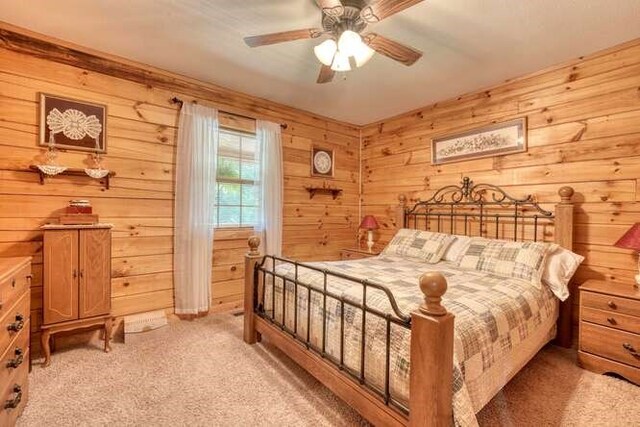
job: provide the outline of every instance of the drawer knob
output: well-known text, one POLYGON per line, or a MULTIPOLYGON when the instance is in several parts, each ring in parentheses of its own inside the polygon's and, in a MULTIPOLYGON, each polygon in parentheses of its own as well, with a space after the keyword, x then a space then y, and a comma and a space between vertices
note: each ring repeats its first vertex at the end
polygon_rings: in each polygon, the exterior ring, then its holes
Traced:
POLYGON ((24 326, 24 316, 21 314, 17 314, 15 317, 15 322, 11 323, 7 326, 7 330, 10 331, 17 332, 21 330, 24 326))
POLYGON ((607 305, 612 309, 616 309, 617 307, 616 303, 613 301, 608 301, 607 305))
POLYGON ((17 407, 20 403, 22 398, 22 390, 20 385, 16 384, 15 384, 12 390, 15 395, 13 399, 7 400, 5 401, 4 405, 4 409, 13 409, 17 407))
POLYGON ((607 320, 611 325, 616 325, 617 323, 617 321, 612 317, 608 317, 607 320))
POLYGON ((622 344, 622 346, 627 352, 636 358, 640 358, 640 353, 637 352, 633 346, 629 343, 626 343, 622 344))
POLYGON ((14 352, 14 353, 16 357, 7 361, 6 367, 10 369, 19 367, 23 362, 24 357, 23 356, 23 352, 21 348, 16 348, 14 352))
POLYGON ((11 286, 14 287, 16 286, 16 279, 14 278, 12 278, 11 282, 11 286))

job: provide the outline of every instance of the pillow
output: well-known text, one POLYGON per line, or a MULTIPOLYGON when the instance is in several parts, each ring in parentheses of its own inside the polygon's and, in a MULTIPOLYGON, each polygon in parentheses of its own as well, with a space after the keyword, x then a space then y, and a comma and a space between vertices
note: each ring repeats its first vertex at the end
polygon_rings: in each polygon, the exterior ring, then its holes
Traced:
POLYGON ((448 248, 445 252, 442 259, 445 261, 450 261, 457 262, 460 257, 466 250, 471 241, 471 237, 464 235, 454 235, 455 239, 448 248))
POLYGON ((542 277, 543 282, 548 285, 552 291, 561 301, 565 301, 569 295, 568 284, 579 266, 584 259, 584 257, 562 247, 556 245, 549 252, 542 277))
POLYGON ((440 261, 445 251, 456 237, 448 234, 438 233, 409 229, 400 229, 382 252, 383 255, 394 255, 415 258, 422 260, 428 263, 436 263, 440 261))
POLYGON ((458 262, 458 267, 486 272, 506 277, 524 280, 540 288, 542 275, 545 265, 545 259, 549 249, 549 244, 544 242, 517 242, 473 237, 468 247, 458 262))

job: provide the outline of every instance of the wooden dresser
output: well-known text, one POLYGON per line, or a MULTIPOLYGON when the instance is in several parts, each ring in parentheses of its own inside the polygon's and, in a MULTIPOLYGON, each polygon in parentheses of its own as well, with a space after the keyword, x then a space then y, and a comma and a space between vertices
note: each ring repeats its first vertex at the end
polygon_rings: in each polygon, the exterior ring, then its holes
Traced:
POLYGON ((341 260, 349 260, 360 259, 378 256, 380 254, 381 250, 375 247, 374 247, 370 253, 367 248, 346 248, 341 250, 341 260))
POLYGON ((632 283, 622 284, 593 280, 588 280, 580 286, 580 313, 578 362, 582 367, 598 373, 615 373, 635 383, 640 385, 640 290, 634 287, 632 283))
POLYGON ((28 395, 28 385, 30 329, 30 302, 31 268, 31 258, 0 258, 0 325, 0 356, 0 426, 10 426, 15 424, 16 419, 21 413, 26 403, 28 395))
POLYGON ((112 324, 111 307, 111 224, 96 224, 92 225, 46 225, 42 227, 44 234, 43 306, 42 347, 45 358, 44 367, 50 364, 50 336, 57 333, 100 326, 105 329, 105 353, 110 350, 109 342, 112 324))

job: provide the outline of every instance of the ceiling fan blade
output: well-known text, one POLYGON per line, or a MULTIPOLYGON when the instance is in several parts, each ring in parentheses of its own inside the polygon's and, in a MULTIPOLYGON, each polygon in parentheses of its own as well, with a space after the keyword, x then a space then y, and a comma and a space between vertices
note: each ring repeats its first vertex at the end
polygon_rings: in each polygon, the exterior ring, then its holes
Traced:
POLYGON ((244 39, 245 43, 250 47, 255 47, 274 44, 291 41, 305 39, 312 39, 320 37, 323 33, 323 31, 318 29, 303 29, 297 30, 261 35, 246 37, 244 39))
POLYGON ((320 73, 318 77, 317 83, 320 84, 328 83, 332 81, 335 75, 335 71, 330 68, 332 67, 324 65, 321 68, 320 73))
POLYGON ((368 23, 375 23, 415 5, 423 1, 424 0, 377 0, 376 2, 363 8, 360 14, 361 18, 368 23))
POLYGON ((401 63, 407 66, 411 66, 422 57, 422 53, 415 49, 389 39, 374 33, 370 33, 362 37, 366 44, 377 52, 401 63))
POLYGON ((343 15, 345 10, 343 5, 340 0, 316 0, 317 4, 326 15, 334 17, 339 17, 343 15))

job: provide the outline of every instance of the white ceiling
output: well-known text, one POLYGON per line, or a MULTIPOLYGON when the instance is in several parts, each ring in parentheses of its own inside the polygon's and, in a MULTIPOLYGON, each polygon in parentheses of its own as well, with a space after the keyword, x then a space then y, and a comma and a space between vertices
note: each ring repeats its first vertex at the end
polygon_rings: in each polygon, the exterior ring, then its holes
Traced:
POLYGON ((243 36, 319 26, 321 14, 311 0, 57 0, 0 0, 0 20, 65 40, 323 115, 356 124, 365 124, 485 87, 626 41, 640 37, 640 0, 428 0, 369 28, 374 31, 424 51, 424 57, 410 69, 378 54, 365 66, 327 85, 316 85, 319 65, 312 52, 318 40, 308 40, 251 49, 242 42, 243 36))

